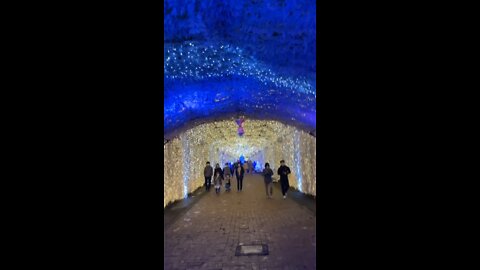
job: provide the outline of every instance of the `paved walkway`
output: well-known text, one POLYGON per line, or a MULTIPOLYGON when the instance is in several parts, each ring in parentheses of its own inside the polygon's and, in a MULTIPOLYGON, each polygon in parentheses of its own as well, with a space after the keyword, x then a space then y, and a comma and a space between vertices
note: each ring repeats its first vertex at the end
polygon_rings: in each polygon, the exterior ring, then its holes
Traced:
POLYGON ((226 193, 223 187, 221 194, 216 195, 213 186, 209 193, 205 194, 190 208, 164 230, 164 269, 170 270, 179 269, 316 269, 315 253, 316 249, 316 226, 315 213, 288 197, 284 200, 279 189, 279 184, 275 184, 273 199, 267 200, 262 175, 245 175, 242 192, 236 192, 236 180, 232 180, 232 192, 226 193), (269 249, 269 256, 235 256, 236 247, 240 244, 267 244, 269 249))

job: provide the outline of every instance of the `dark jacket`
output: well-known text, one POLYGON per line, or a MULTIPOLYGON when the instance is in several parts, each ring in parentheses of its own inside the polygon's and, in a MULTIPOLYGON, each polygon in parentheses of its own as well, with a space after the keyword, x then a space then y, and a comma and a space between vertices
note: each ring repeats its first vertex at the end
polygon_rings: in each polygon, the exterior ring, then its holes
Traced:
POLYGON ((209 165, 205 167, 204 171, 204 175, 205 177, 209 177, 213 176, 213 167, 209 165))
POLYGON ((280 177, 280 181, 282 181, 288 183, 288 174, 292 173, 291 172, 289 167, 285 166, 280 166, 277 172, 280 177))
POLYGON ((218 172, 223 180, 223 172, 221 168, 215 168, 214 173, 215 176, 217 173, 218 172))
POLYGON ((241 170, 240 172, 240 176, 238 173, 238 168, 239 167, 235 168, 235 174, 238 180, 239 176, 241 178, 243 178, 245 170, 244 172, 244 170, 243 166, 239 165, 241 166, 239 166, 241 170))
POLYGON ((264 180, 267 184, 268 183, 272 182, 272 180, 273 170, 269 168, 266 168, 263 170, 264 180))

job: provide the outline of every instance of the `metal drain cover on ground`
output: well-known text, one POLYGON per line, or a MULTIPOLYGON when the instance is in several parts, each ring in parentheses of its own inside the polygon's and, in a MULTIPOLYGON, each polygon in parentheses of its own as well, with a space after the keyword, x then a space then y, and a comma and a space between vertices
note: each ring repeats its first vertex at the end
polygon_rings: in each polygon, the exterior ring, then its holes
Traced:
POLYGON ((261 256, 267 255, 269 254, 268 249, 268 245, 239 245, 238 247, 237 245, 235 256, 239 256, 258 255, 263 255, 261 256))

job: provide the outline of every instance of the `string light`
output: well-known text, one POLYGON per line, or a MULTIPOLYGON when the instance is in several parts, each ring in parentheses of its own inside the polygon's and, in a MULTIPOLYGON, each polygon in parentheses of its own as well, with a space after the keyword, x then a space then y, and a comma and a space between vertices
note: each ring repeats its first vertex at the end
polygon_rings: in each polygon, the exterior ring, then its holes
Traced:
POLYGON ((238 47, 230 46, 229 44, 210 42, 202 43, 189 41, 188 43, 173 44, 165 43, 165 60, 164 64, 165 84, 164 128, 167 133, 195 119, 206 115, 213 116, 220 116, 240 110, 249 115, 261 114, 266 119, 272 119, 296 126, 304 125, 309 130, 316 128, 316 100, 315 77, 293 77, 284 72, 273 71, 274 68, 247 55, 238 47), (184 56, 179 55, 180 50, 184 56))
POLYGON ((278 167, 278 161, 283 158, 292 169, 291 184, 308 194, 315 194, 315 138, 302 131, 316 129, 316 83, 315 22, 315 2, 311 0, 301 2, 277 1, 254 1, 250 4, 239 1, 184 1, 164 0, 164 90, 164 137, 173 139, 164 144, 165 190, 165 204, 185 197, 204 183, 203 168, 207 160, 212 163, 232 161, 243 155, 251 160, 261 161, 260 169, 267 160, 274 167, 278 167), (236 116, 236 112, 242 112, 249 119, 263 119, 262 121, 248 120, 245 124, 245 134, 235 126, 234 120, 205 124, 197 121, 216 121, 236 116), (268 10, 257 16, 256 12, 268 10))
POLYGON ((234 48, 230 46, 214 45, 199 44, 192 46, 192 41, 187 44, 174 45, 170 44, 165 44, 166 49, 164 67, 165 79, 205 79, 207 76, 223 78, 234 75, 246 77, 253 77, 263 83, 271 83, 278 88, 288 88, 294 93, 303 93, 315 96, 316 92, 314 86, 308 82, 307 77, 293 78, 273 72, 267 65, 243 54, 239 48, 234 48), (192 76, 193 70, 201 71, 198 75, 192 76), (190 57, 183 57, 182 51, 187 53, 190 57), (181 51, 178 57, 176 53, 177 50, 181 51), (176 61, 169 61, 172 57, 176 61))
POLYGON ((258 162, 261 169, 265 162, 269 162, 272 168, 278 168, 280 159, 284 159, 293 172, 289 179, 292 186, 308 194, 316 195, 315 186, 316 182, 315 161, 314 155, 316 144, 316 138, 294 127, 286 125, 276 121, 254 120, 245 121, 244 126, 247 131, 242 138, 237 135, 237 125, 233 120, 202 124, 183 132, 180 136, 169 141, 166 145, 164 159, 165 172, 164 176, 165 186, 164 200, 165 206, 170 202, 183 198, 188 194, 204 184, 203 169, 207 160, 214 166, 217 162, 223 167, 224 162, 235 162, 241 155, 258 162))

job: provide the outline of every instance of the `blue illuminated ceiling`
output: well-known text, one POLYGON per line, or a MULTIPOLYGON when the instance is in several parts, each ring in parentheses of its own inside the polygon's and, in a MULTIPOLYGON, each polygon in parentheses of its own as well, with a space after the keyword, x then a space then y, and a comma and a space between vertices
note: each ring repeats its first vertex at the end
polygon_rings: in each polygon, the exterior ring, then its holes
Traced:
POLYGON ((165 73, 164 120, 165 136, 169 138, 184 130, 203 122, 226 119, 244 114, 247 118, 277 120, 310 131, 316 128, 315 112, 316 102, 316 78, 315 1, 224 1, 164 0, 164 69, 165 73))

